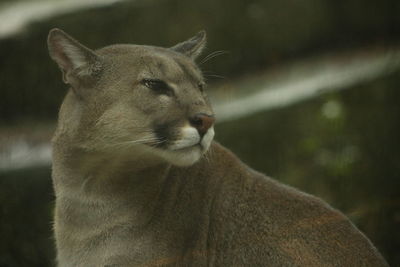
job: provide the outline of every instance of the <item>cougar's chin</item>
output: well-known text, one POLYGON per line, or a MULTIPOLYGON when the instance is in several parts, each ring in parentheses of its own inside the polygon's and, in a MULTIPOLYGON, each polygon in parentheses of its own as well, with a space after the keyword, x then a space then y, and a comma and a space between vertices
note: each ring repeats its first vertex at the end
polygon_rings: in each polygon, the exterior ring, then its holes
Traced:
POLYGON ((160 156, 165 160, 169 162, 174 165, 181 166, 188 166, 193 164, 201 158, 203 154, 205 154, 209 148, 214 136, 214 129, 210 128, 205 135, 201 138, 196 129, 192 127, 183 127, 181 131, 181 138, 180 138, 163 149, 158 151, 160 156))
POLYGON ((165 150, 161 151, 160 155, 163 159, 172 164, 178 166, 189 166, 193 164, 200 159, 203 154, 203 153, 202 149, 200 145, 197 145, 185 148, 184 148, 177 150, 165 150))

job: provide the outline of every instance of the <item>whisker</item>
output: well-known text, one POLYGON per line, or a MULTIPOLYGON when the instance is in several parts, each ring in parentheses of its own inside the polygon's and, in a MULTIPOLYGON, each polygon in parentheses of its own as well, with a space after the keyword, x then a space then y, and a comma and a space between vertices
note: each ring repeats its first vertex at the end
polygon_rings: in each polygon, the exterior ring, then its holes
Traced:
POLYGON ((225 54, 227 54, 230 52, 223 50, 218 50, 216 51, 215 51, 206 56, 201 62, 202 63, 204 63, 214 57, 225 54))
POLYGON ((159 139, 152 137, 148 138, 145 138, 137 140, 127 141, 122 142, 114 144, 112 145, 115 146, 132 145, 138 144, 142 144, 147 142, 158 141, 159 141, 159 139))
POLYGON ((167 141, 165 140, 158 140, 158 141, 150 143, 149 145, 154 147, 163 143, 167 141))
POLYGON ((208 154, 206 153, 204 156, 204 157, 208 164, 210 164, 210 162, 211 162, 208 154))
POLYGON ((217 51, 215 51, 211 53, 202 60, 199 64, 200 65, 201 65, 218 56, 225 54, 229 54, 229 51, 219 50, 217 51))
POLYGON ((221 75, 213 74, 206 74, 204 75, 207 79, 207 77, 218 78, 222 79, 226 79, 226 77, 221 75))
POLYGON ((212 156, 213 158, 214 150, 212 144, 211 144, 208 150, 208 153, 207 154, 211 161, 212 156))

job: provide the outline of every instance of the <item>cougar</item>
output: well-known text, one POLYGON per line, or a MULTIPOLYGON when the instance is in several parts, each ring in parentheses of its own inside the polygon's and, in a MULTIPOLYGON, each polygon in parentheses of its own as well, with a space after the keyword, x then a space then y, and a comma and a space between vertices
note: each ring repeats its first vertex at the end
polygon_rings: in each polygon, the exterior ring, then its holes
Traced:
POLYGON ((204 90, 205 84, 200 68, 194 62, 205 46, 207 36, 203 30, 195 36, 170 48, 128 44, 116 44, 96 50, 89 49, 59 29, 52 29, 47 37, 50 56, 61 68, 63 80, 70 88, 60 108, 58 124, 53 140, 53 160, 52 175, 56 198, 54 226, 58 266, 304 266, 387 266, 386 262, 373 245, 344 215, 319 199, 278 182, 246 166, 231 152, 213 140, 215 115, 204 90))

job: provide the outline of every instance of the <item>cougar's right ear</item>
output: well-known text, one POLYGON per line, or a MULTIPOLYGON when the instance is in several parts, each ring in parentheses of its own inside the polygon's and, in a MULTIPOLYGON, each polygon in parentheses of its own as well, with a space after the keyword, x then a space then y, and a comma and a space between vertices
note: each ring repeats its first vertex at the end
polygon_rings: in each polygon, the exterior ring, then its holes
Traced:
POLYGON ((101 72, 102 66, 100 57, 95 52, 81 44, 73 38, 61 30, 56 28, 50 31, 48 37, 48 47, 50 56, 59 66, 63 74, 63 81, 66 83, 71 85, 73 89, 77 89, 80 87, 88 86, 91 81, 101 72))
POLYGON ((206 43, 206 32, 203 30, 198 33, 193 37, 188 40, 187 40, 172 47, 170 48, 175 51, 183 54, 193 59, 193 60, 197 58, 205 47, 206 43))

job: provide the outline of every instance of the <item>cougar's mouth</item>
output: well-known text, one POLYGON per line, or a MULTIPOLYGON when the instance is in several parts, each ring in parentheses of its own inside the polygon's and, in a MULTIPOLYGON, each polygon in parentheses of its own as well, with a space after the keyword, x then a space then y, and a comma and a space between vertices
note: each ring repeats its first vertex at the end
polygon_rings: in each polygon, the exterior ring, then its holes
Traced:
POLYGON ((199 148, 203 151, 207 150, 214 136, 214 131, 213 127, 208 130, 203 136, 200 136, 198 130, 190 126, 186 126, 182 127, 177 130, 168 130, 168 127, 160 126, 155 128, 154 132, 158 140, 159 140, 154 146, 161 149, 173 151, 183 151, 192 149, 199 148))
POLYGON ((200 148, 204 153, 207 150, 213 138, 214 134, 214 130, 212 129, 208 130, 206 134, 204 136, 200 136, 200 135, 197 130, 192 127, 184 127, 181 131, 180 138, 170 143, 166 148, 170 150, 177 151, 182 151, 196 148, 200 148))
POLYGON ((154 152, 167 161, 178 166, 189 166, 197 161, 205 154, 209 147, 214 136, 214 131, 212 127, 201 137, 199 133, 195 128, 189 126, 185 126, 168 132, 165 128, 158 128, 162 131, 156 129, 155 134, 159 141, 154 152))

